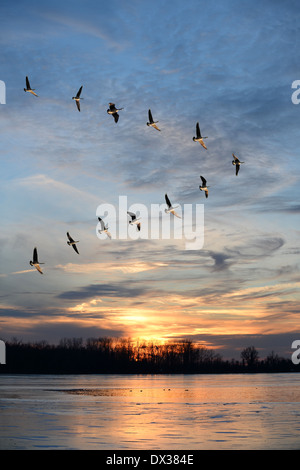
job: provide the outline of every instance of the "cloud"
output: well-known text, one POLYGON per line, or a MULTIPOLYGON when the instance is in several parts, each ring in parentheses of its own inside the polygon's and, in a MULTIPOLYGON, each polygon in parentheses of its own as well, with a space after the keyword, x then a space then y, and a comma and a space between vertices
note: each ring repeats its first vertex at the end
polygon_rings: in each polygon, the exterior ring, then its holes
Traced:
POLYGON ((148 291, 146 287, 128 287, 124 284, 92 284, 78 289, 74 291, 67 291, 60 294, 57 297, 61 299, 75 300, 92 298, 99 297, 108 298, 106 297, 120 298, 134 298, 148 291))
POLYGON ((14 185, 24 187, 31 189, 40 191, 42 187, 47 192, 47 189, 56 192, 67 195, 74 200, 74 198, 85 199, 91 199, 94 203, 99 200, 94 196, 71 185, 54 179, 44 174, 37 174, 22 178, 16 178, 13 182, 14 185))
POLYGON ((224 335, 220 334, 216 335, 212 334, 188 335, 187 338, 197 343, 203 344, 221 355, 225 359, 231 360, 232 359, 240 360, 242 350, 249 346, 253 346, 257 349, 260 359, 264 359, 273 352, 280 357, 284 357, 290 359, 293 351, 291 347, 292 343, 295 339, 299 339, 299 335, 297 335, 297 331, 292 331, 288 332, 263 334, 229 334, 224 335))
POLYGON ((119 263, 110 263, 104 262, 84 264, 68 263, 65 265, 58 265, 54 268, 62 270, 68 273, 79 274, 83 273, 90 274, 96 272, 105 272, 106 276, 109 272, 113 273, 117 272, 128 273, 138 273, 151 270, 158 269, 167 265, 166 263, 154 262, 145 262, 133 260, 130 259, 125 262, 120 261, 119 263))

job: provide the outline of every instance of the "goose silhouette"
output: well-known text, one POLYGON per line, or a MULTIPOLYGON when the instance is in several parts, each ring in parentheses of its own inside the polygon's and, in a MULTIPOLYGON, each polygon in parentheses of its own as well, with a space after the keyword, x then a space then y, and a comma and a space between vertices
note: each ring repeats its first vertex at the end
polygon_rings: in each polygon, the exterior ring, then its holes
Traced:
POLYGON ((172 206, 172 205, 169 198, 167 194, 165 194, 165 200, 168 207, 168 209, 165 209, 165 213, 170 213, 179 218, 182 218, 175 212, 175 208, 180 207, 178 206, 172 206))
POLYGON ((118 111, 122 110, 124 108, 116 108, 114 103, 109 103, 109 110, 108 108, 107 113, 113 116, 115 121, 115 123, 117 123, 119 119, 119 116, 118 111))
POLYGON ((38 258, 37 248, 35 247, 33 251, 33 260, 29 263, 30 265, 35 267, 42 275, 43 273, 40 267, 40 264, 45 264, 43 263, 39 263, 38 258))
POLYGON ((23 89, 25 90, 23 91, 28 92, 37 97, 39 96, 32 90, 35 90, 31 88, 30 83, 27 75, 26 78, 26 88, 23 89))
POLYGON ((193 141, 199 142, 206 150, 207 148, 205 144, 204 145, 203 139, 205 139, 208 137, 202 137, 200 129, 199 122, 197 122, 196 127, 196 137, 193 137, 193 141))
POLYGON ((77 107, 77 108, 80 113, 80 99, 84 99, 80 97, 82 90, 83 86, 81 86, 78 91, 76 95, 77 96, 72 97, 73 100, 75 100, 77 107))

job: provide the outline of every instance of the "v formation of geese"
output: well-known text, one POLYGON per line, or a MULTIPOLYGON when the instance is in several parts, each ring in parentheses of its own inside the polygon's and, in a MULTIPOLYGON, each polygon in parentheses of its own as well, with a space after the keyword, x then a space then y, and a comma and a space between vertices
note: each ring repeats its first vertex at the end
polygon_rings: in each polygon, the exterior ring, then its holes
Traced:
MULTIPOLYGON (((119 119, 119 112, 125 108, 116 108, 115 103, 110 102, 107 111, 107 113, 113 117, 116 124, 119 119)), ((196 122, 196 136, 193 137, 193 141, 200 143, 206 151, 207 147, 204 143, 204 139, 208 139, 201 134, 199 122, 196 122)), ((130 219, 129 221, 129 225, 135 225, 137 231, 141 231, 141 225, 140 218, 136 218, 136 214, 128 211, 127 213, 130 219)), ((179 206, 174 206, 173 207, 167 194, 165 194, 165 201, 167 205, 165 212, 167 214, 171 214, 176 217, 181 218, 174 209, 179 206)), ((33 260, 30 261, 30 265, 33 266, 42 274, 44 274, 40 267, 41 264, 46 264, 38 262, 38 257, 37 248, 35 247, 33 251, 33 260)), ((151 109, 148 109, 148 119, 147 126, 151 127, 159 131, 161 131, 156 124, 160 121, 154 121, 152 114, 151 109)), ((98 217, 101 227, 98 231, 100 234, 105 233, 109 239, 111 239, 111 235, 102 218, 98 217)), ((81 93, 83 88, 83 84, 78 90, 77 94, 71 98, 76 102, 77 110, 80 112, 80 107, 81 93)), ((238 174, 241 166, 244 162, 239 160, 233 152, 232 154, 233 158, 232 163, 236 168, 236 177, 238 174)), ((77 247, 79 241, 75 241, 67 231, 67 237, 68 239, 67 244, 73 247, 74 251, 79 254, 77 247)), ((205 193, 205 197, 208 198, 208 187, 206 179, 200 175, 202 183, 198 188, 205 193)), ((35 89, 31 88, 28 76, 26 76, 26 87, 24 91, 38 97, 37 93, 35 93, 35 89)))

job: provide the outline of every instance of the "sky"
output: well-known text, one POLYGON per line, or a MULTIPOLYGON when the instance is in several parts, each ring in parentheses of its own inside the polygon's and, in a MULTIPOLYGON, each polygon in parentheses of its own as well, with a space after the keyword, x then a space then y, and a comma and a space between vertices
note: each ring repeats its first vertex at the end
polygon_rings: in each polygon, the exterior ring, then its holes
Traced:
POLYGON ((61 338, 122 337, 152 341, 173 341, 188 339, 212 349, 224 358, 240 358, 241 349, 254 345, 262 358, 273 352, 291 358, 293 341, 300 339, 299 308, 299 129, 300 107, 292 102, 292 82, 300 79, 299 52, 299 9, 296 1, 240 1, 164 0, 56 1, 2 0, 0 6, 1 28, 0 78, 5 84, 5 104, 0 104, 0 157, 1 163, 0 208, 0 336, 3 340, 44 341, 57 345, 61 338), (143 229, 155 221, 171 227, 169 238, 138 231, 128 224, 126 211, 138 209, 143 229), (128 236, 121 238, 116 231, 112 239, 97 233, 99 215, 111 228, 123 226, 128 236), (165 192, 177 207, 181 220, 165 213, 165 192), (197 230, 202 241, 187 250, 188 224, 190 219, 189 231, 197 230), (109 101, 122 108, 118 123, 107 112, 109 101), (207 150, 194 141, 196 122, 200 124, 207 150), (29 264, 36 246, 43 275, 29 264), (67 243, 67 231, 78 241, 79 256, 67 243), (161 131, 147 127, 149 108, 161 131), (72 98, 83 85, 80 113, 72 98), (24 92, 26 75, 39 97, 24 92), (232 161, 232 152, 243 161, 237 176, 232 161), (208 199, 199 188, 201 174, 209 186, 208 199), (152 207, 161 207, 159 215, 151 213, 152 207))

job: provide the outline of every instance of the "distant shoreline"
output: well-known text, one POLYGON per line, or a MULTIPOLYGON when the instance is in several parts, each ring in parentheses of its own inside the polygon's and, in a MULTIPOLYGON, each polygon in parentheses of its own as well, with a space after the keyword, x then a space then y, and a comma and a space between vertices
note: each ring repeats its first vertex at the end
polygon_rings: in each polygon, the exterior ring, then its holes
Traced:
POLYGON ((83 344, 82 340, 74 338, 61 342, 58 346, 50 345, 45 342, 24 344, 20 341, 6 343, 6 364, 0 364, 0 375, 5 374, 65 375, 116 374, 144 375, 173 374, 218 374, 273 373, 296 373, 300 371, 300 364, 294 364, 291 359, 282 358, 273 352, 264 359, 260 359, 257 350, 252 346, 241 351, 241 360, 225 360, 212 350, 202 346, 198 347, 188 339, 174 343, 158 344, 151 342, 144 342, 135 344, 129 339, 104 338, 92 339, 83 344))

